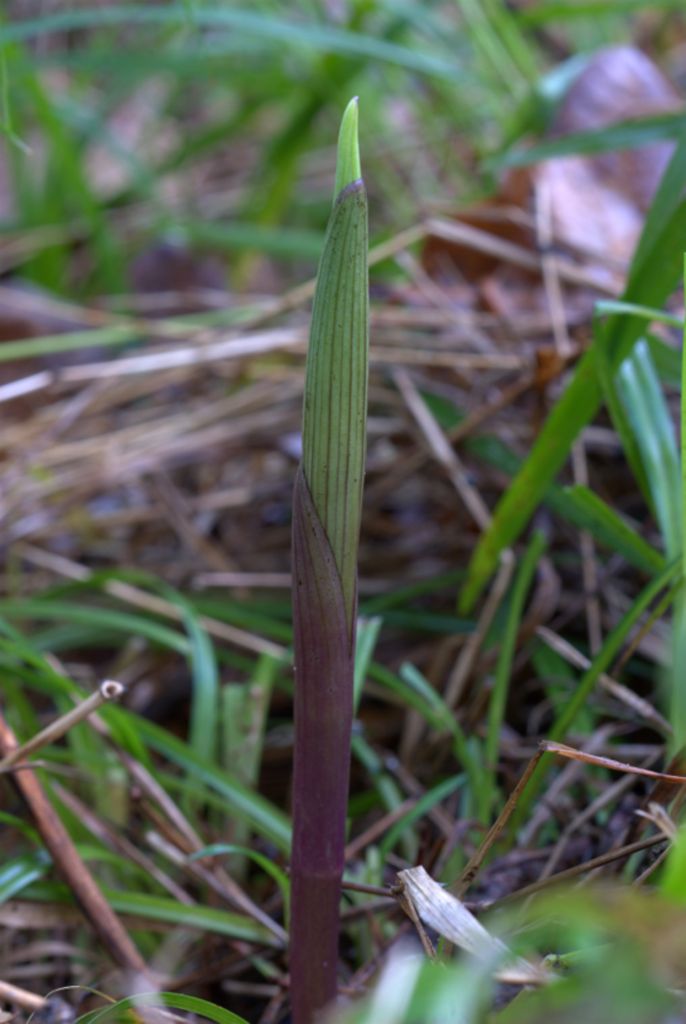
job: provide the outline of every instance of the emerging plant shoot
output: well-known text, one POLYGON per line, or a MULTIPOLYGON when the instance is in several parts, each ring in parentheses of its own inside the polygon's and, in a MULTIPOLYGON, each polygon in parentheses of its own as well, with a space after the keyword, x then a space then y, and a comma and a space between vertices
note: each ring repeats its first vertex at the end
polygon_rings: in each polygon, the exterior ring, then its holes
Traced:
POLYGON ((292 551, 295 676, 294 827, 292 857, 291 985, 294 1024, 311 1024, 317 1012, 335 997, 340 897, 348 790, 357 596, 357 557, 365 460, 368 354, 367 208, 365 187, 361 178, 357 132, 358 107, 354 98, 344 113, 339 137, 335 195, 317 279, 307 362, 303 422, 303 455, 294 490, 292 551))

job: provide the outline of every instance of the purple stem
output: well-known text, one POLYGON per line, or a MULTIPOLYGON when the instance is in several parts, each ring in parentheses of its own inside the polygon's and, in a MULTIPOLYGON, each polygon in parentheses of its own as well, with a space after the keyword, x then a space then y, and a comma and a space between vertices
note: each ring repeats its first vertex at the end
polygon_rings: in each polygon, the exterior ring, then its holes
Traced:
POLYGON ((345 826, 348 796, 352 712, 354 639, 348 627, 340 578, 330 545, 311 498, 302 468, 296 478, 293 507, 293 595, 296 686, 295 690, 294 825, 291 870, 292 899, 290 973, 294 1024, 313 1024, 318 1012, 336 997, 340 887, 344 863, 345 826))

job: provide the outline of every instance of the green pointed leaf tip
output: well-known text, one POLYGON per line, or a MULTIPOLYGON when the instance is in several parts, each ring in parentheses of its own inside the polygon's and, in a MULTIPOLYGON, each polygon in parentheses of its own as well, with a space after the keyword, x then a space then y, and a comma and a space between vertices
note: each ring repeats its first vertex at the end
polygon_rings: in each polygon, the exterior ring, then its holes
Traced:
POLYGON ((341 579, 349 629, 353 627, 356 593, 356 569, 366 445, 368 342, 367 205, 365 187, 359 175, 359 153, 357 145, 357 104, 354 99, 346 110, 341 128, 337 180, 346 183, 338 193, 330 218, 319 269, 313 307, 305 386, 303 421, 303 470, 316 510, 330 544, 341 579))
POLYGON ((334 195, 334 201, 345 187, 361 178, 361 170, 358 137, 358 98, 354 97, 349 103, 343 115, 339 132, 337 158, 336 177, 334 195))

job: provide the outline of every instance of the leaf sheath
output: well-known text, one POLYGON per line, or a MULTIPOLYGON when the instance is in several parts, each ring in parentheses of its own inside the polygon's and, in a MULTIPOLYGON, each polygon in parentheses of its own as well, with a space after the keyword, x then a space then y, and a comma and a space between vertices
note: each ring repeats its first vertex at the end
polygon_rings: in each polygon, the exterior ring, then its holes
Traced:
POLYGON ((338 951, 338 908, 343 862, 344 835, 349 773, 349 751, 352 711, 353 646, 350 642, 342 586, 332 550, 316 510, 301 468, 296 479, 293 512, 293 598, 296 684, 295 697, 294 814, 293 854, 291 868, 292 895, 291 966, 293 1013, 295 1022, 310 1022, 315 1011, 328 1003, 336 990, 336 970, 338 951), (307 978, 306 986, 298 983, 307 978))

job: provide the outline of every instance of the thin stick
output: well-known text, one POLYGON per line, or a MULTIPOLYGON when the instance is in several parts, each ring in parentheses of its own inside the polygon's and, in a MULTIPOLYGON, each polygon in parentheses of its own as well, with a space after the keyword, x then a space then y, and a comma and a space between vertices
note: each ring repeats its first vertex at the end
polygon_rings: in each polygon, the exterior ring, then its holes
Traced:
POLYGON ((557 262, 553 254, 553 246, 555 242, 552 213, 552 193, 548 183, 540 180, 536 187, 536 227, 537 239, 541 252, 541 271, 550 315, 555 347, 561 358, 568 358, 574 348, 567 329, 567 320, 561 283, 557 271, 557 262))
POLYGON ((511 549, 504 549, 501 555, 498 572, 485 602, 475 629, 469 636, 452 672, 447 685, 444 696, 446 704, 451 708, 455 708, 461 698, 465 685, 474 665, 482 644, 505 595, 510 583, 515 564, 514 554, 511 549))
POLYGON ((666 848, 658 853, 652 863, 647 866, 644 871, 637 876, 633 883, 633 887, 638 887, 645 883, 650 876, 660 867, 667 858, 672 848, 671 843, 666 848))
POLYGON ((4 981, 0 981, 0 1001, 9 1003, 19 1007, 31 1013, 37 1012, 45 1007, 47 1001, 46 998, 13 985, 4 981))
POLYGON ((177 901, 189 905, 195 902, 188 893, 167 874, 133 842, 115 828, 111 827, 97 817, 93 811, 72 793, 57 783, 53 783, 53 790, 60 800, 77 819, 108 848, 128 859, 143 869, 177 901))
POLYGON ((369 828, 349 842, 345 849, 344 858, 346 863, 356 858, 366 846, 373 842, 401 818, 415 807, 417 802, 416 798, 408 798, 381 818, 373 823, 369 828))
MULTIPOLYGON (((448 440, 452 446, 467 437, 488 419, 504 409, 533 386, 537 376, 529 371, 518 376, 513 383, 499 390, 497 397, 492 402, 486 402, 474 409, 458 424, 446 433, 448 440)), ((368 489, 368 495, 373 496, 374 501, 398 487, 399 483, 419 470, 429 458, 430 454, 425 448, 419 448, 395 464, 389 472, 368 489)))
POLYGON ((55 374, 55 381, 72 383, 97 379, 141 374, 158 373, 163 370, 185 368, 222 360, 244 358, 305 344, 306 338, 301 330, 287 328, 249 336, 232 337, 211 343, 181 347, 108 361, 68 367, 55 374))
POLYGON ((680 775, 656 771, 646 768, 633 765, 600 755, 576 749, 555 741, 544 740, 541 744, 541 750, 574 761, 605 768, 612 771, 617 771, 679 785, 686 785, 686 775, 680 775))
POLYGON ((430 960, 436 961, 436 952, 427 934, 416 907, 413 901, 410 897, 399 875, 400 880, 396 896, 399 905, 402 910, 410 919, 414 925, 418 936, 425 953, 430 960))
POLYGON ((613 803, 630 788, 634 785, 634 780, 629 774, 618 779, 614 784, 602 789, 598 796, 581 810, 562 832, 540 873, 539 880, 552 876, 568 842, 573 834, 579 830, 583 824, 591 820, 597 815, 598 811, 613 803))
POLYGON ((500 814, 465 867, 457 883, 453 886, 451 891, 460 898, 469 887, 480 869, 486 856, 503 831, 516 807, 522 793, 543 756, 544 750, 539 750, 530 760, 524 772, 506 802, 500 814))
MULTIPOLYGON (((104 583, 103 590, 110 595, 133 606, 181 623, 184 616, 183 610, 171 602, 122 581, 112 580, 104 583)), ((276 658, 284 657, 286 652, 284 647, 207 616, 201 615, 197 619, 210 635, 257 653, 270 655, 276 658)), ((23 557, 36 564, 68 578, 86 581, 92 577, 93 573, 85 567, 62 556, 53 555, 27 544, 22 544, 20 550, 23 557)))
MULTIPOLYGON (((13 774, 12 780, 30 810, 37 828, 57 867, 72 891, 85 917, 114 962, 120 967, 144 978, 148 983, 152 980, 146 965, 119 919, 102 894, 59 817, 44 792, 34 770, 29 769, 13 774)), ((0 754, 6 757, 14 753, 18 745, 12 730, 0 712, 0 754)))
POLYGON ((506 896, 488 905, 503 904, 513 900, 528 897, 542 890, 598 868, 602 867, 651 847, 669 841, 665 835, 661 834, 652 836, 617 849, 610 851, 551 876, 533 883, 506 896))
MULTIPOLYGON (((651 721, 659 731, 667 735, 671 735, 672 731, 671 725, 650 703, 616 680, 606 673, 602 673, 599 679, 599 684, 617 699, 639 714, 641 718, 651 721)), ((564 659, 576 667, 585 671, 591 666, 591 660, 569 642, 546 626, 539 626, 535 634, 564 659)))
POLYGON ((390 889, 349 881, 344 879, 340 885, 343 890, 373 895, 382 898, 386 898, 394 903, 394 898, 391 893, 390 889))
POLYGON ((490 523, 490 513, 480 494, 471 484, 460 460, 422 398, 407 371, 398 369, 393 374, 393 378, 409 409, 437 461, 443 466, 470 514, 479 528, 484 531, 490 523))
MULTIPOLYGON (((552 255, 554 239, 551 190, 546 182, 539 182, 536 191, 536 222, 538 242, 542 253, 541 262, 544 287, 550 313, 556 352, 561 360, 568 359, 573 349, 567 326, 563 295, 556 258, 552 255)), ((597 591, 598 579, 594 540, 589 531, 580 529, 579 534, 589 647, 594 656, 602 647, 601 609, 597 591)), ((572 462, 575 484, 588 485, 588 472, 584 442, 581 438, 572 447, 572 462)))
MULTIPOLYGON (((502 260, 533 271, 541 271, 541 258, 522 246, 502 239, 486 231, 461 222, 432 218, 426 222, 426 234, 452 242, 456 242, 497 257, 502 260)), ((556 257, 555 262, 558 277, 572 283, 592 288, 603 293, 616 297, 618 288, 587 269, 577 265, 567 259, 556 257)))
POLYGON ((100 686, 98 690, 76 705, 73 709, 61 716, 24 743, 13 750, 0 761, 0 773, 7 771, 19 761, 23 760, 33 753, 52 743, 63 736, 74 726, 88 717, 105 703, 118 699, 125 693, 125 687, 119 682, 112 680, 105 680, 100 686))

